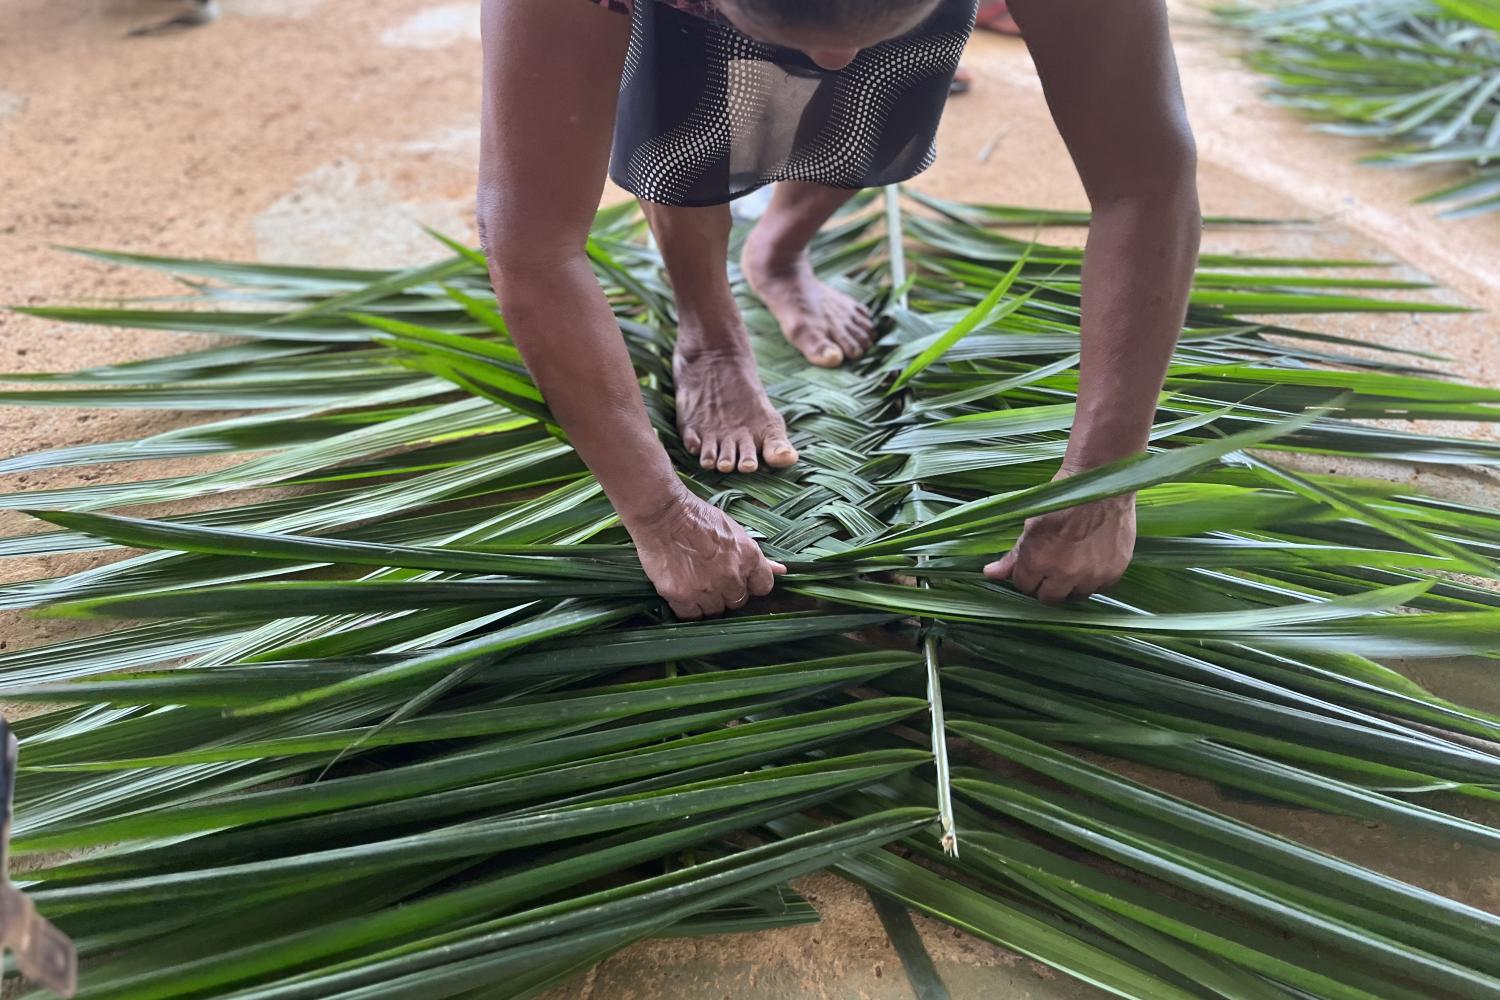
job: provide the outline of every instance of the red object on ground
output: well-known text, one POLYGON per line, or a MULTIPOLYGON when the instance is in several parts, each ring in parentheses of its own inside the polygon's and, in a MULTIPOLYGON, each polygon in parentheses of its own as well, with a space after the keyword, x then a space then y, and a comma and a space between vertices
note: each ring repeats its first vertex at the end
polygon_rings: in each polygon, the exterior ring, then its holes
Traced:
POLYGON ((1011 35, 1019 35, 1021 30, 1009 12, 1007 0, 990 0, 981 4, 976 19, 976 29, 1011 35))

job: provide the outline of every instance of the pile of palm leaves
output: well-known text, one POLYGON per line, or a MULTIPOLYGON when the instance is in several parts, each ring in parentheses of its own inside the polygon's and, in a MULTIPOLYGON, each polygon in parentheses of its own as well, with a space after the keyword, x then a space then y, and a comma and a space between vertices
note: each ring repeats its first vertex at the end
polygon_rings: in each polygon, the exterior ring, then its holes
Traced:
POLYGON ((1470 165, 1470 176, 1421 199, 1454 203, 1445 216, 1469 216, 1500 209, 1500 0, 1300 0, 1272 7, 1234 6, 1219 11, 1231 22, 1254 33, 1251 65, 1274 78, 1273 99, 1316 116, 1326 131, 1391 140, 1398 147, 1369 160, 1395 166, 1470 165))
POLYGON ((24 722, 14 841, 32 899, 79 943, 84 997, 532 997, 639 938, 779 927, 816 918, 787 880, 829 867, 879 894, 1126 997, 1500 997, 1500 917, 1301 845, 1160 789, 1205 789, 1495 849, 1500 830, 1472 817, 1500 798, 1500 718, 1437 698, 1378 661, 1500 650, 1500 596, 1464 580, 1495 575, 1500 513, 1436 500, 1388 483, 1290 471, 1275 449, 1492 466, 1496 445, 1378 428, 1366 418, 1482 421, 1500 416, 1500 392, 1434 375, 1422 356, 1346 351, 1342 337, 1242 316, 1450 309, 1412 300, 1415 287, 1337 262, 1205 257, 1147 457, 1054 483, 1077 391, 1080 253, 1005 237, 994 223, 1066 219, 928 200, 902 216, 911 278, 894 290, 879 214, 866 201, 815 244, 817 265, 883 311, 885 338, 868 359, 841 371, 808 368, 747 299, 768 389, 788 417, 804 461, 787 473, 717 476, 682 454, 670 411, 671 298, 633 206, 602 211, 588 249, 630 346, 652 414, 691 487, 733 512, 791 569, 773 602, 724 621, 676 623, 654 597, 605 498, 553 426, 511 343, 475 253, 396 273, 101 255, 178 274, 203 294, 186 307, 35 309, 58 320, 225 335, 223 347, 33 379, 5 404, 244 410, 178 431, 10 458, 4 473, 211 455, 239 457, 217 471, 3 494, 1 501, 52 523, 48 531, 0 540, 3 555, 139 549, 99 568, 5 587, 4 606, 100 620, 91 633, 0 657, 0 699, 53 706, 24 722), (1108 597, 1050 609, 979 576, 1031 514, 1138 490, 1142 537, 1135 566, 1108 597), (952 782, 933 768, 922 648, 932 651, 946 702, 952 782), (938 807, 951 793, 959 856, 942 850, 938 807), (128 508, 178 501, 193 509, 141 518, 128 508))

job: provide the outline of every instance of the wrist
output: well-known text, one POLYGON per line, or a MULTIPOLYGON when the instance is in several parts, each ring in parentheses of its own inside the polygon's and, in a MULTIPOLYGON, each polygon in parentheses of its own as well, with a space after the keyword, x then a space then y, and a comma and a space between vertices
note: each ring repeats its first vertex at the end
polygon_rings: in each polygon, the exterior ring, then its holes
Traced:
MULTIPOLYGON (((1138 454, 1144 454, 1144 448, 1139 452, 1125 453, 1119 454, 1114 457, 1100 460, 1091 460, 1070 455, 1066 457, 1054 477, 1054 481, 1067 478, 1114 462, 1138 454)), ((1093 502, 1102 508, 1134 508, 1137 493, 1133 491, 1104 498, 1093 502)))
POLYGON ((1159 401, 1159 392, 1145 392, 1138 388, 1115 385, 1081 385, 1073 424, 1064 453, 1063 468, 1071 472, 1079 472, 1142 456, 1147 453, 1159 401))
POLYGON ((611 496, 611 501, 625 528, 634 536, 637 532, 657 529, 671 520, 674 515, 685 508, 694 498, 673 472, 664 480, 646 484, 636 484, 628 496, 611 496))
POLYGON ((1116 446, 1108 449, 1088 450, 1071 448, 1066 452, 1060 467, 1059 476, 1073 475, 1090 470, 1146 454, 1145 446, 1136 448, 1116 446))

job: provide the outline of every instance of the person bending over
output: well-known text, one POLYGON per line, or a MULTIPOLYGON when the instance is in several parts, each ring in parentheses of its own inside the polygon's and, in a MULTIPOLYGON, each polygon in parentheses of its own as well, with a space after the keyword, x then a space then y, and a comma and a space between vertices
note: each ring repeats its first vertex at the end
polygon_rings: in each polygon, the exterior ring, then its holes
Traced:
MULTIPOLYGON (((556 418, 620 515, 653 585, 682 619, 718 614, 769 592, 784 567, 767 559, 733 518, 687 491, 651 427, 625 345, 586 255, 586 240, 607 174, 640 199, 663 256, 676 300, 679 324, 674 363, 677 417, 683 441, 705 468, 743 472, 794 465, 799 456, 763 388, 728 280, 729 200, 776 181, 773 199, 744 246, 741 269, 786 336, 812 365, 835 367, 866 352, 875 333, 869 310, 816 278, 806 249, 819 228, 859 189, 905 181, 928 167, 949 84, 975 19, 978 0, 518 0, 484 0, 484 91, 477 217, 494 287, 516 344, 556 418)), ((1093 211, 1083 270, 1081 364, 1076 416, 1059 477, 1144 452, 1170 355, 1182 326, 1201 233, 1194 141, 1186 119, 1163 0, 1013 0, 1008 6, 1029 46, 1055 121, 1077 167, 1093 211)), ((1127 495, 1031 518, 1013 549, 984 570, 1049 603, 1081 598, 1115 583, 1129 564, 1135 541, 1135 499, 1127 495)))

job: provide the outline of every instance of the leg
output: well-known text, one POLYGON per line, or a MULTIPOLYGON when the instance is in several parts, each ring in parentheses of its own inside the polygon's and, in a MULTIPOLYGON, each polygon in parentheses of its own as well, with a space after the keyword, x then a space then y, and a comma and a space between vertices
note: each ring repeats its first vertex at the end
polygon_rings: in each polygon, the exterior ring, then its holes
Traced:
POLYGON ((754 472, 762 456, 768 466, 780 468, 794 464, 798 457, 787 436, 784 420, 771 404, 762 385, 744 324, 728 283, 727 258, 731 218, 727 205, 702 208, 670 207, 641 202, 663 255, 677 302, 679 326, 674 362, 677 418, 686 449, 699 455, 701 466, 726 471, 754 472))
POLYGON ((821 282, 813 272, 807 249, 820 227, 856 192, 803 182, 778 183, 771 205, 745 243, 741 264, 748 281, 780 324, 784 335, 811 363, 824 367, 838 367, 844 360, 860 357, 873 341, 874 322, 867 308, 821 282))

